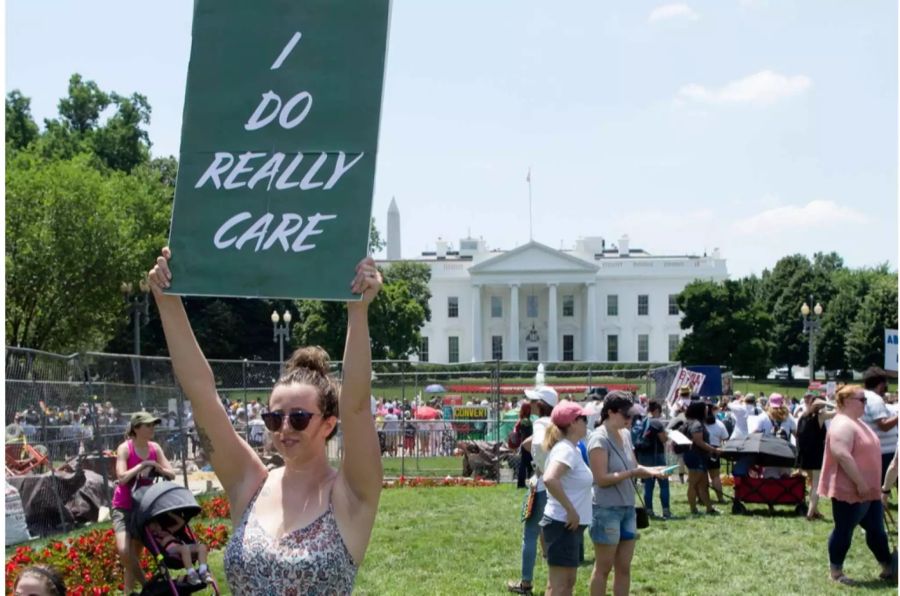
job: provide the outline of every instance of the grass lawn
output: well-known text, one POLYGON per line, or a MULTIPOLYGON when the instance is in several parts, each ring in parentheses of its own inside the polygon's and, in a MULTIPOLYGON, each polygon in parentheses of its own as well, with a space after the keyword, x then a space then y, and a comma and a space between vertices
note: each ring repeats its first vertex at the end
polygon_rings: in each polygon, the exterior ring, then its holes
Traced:
MULTIPOLYGON (((382 493, 380 510, 367 556, 356 582, 356 594, 452 595, 505 594, 505 580, 519 577, 521 525, 518 519, 523 491, 505 485, 491 488, 388 489, 382 493)), ((755 515, 733 516, 725 505, 721 516, 652 521, 650 528, 641 532, 632 569, 632 594, 846 594, 848 590, 829 581, 826 542, 832 526, 830 522, 810 522, 790 514, 791 508, 777 507, 775 516, 769 517, 766 506, 748 505, 755 515)), ((874 580, 879 570, 865 544, 864 535, 858 529, 844 569, 849 576, 861 580, 868 594, 896 594, 898 587, 874 580)), ((579 569, 576 594, 587 594, 593 554, 589 549, 585 565, 579 569)), ((673 509, 676 516, 686 516, 685 487, 673 482, 673 509)), ((535 586, 544 587, 547 567, 540 559, 535 570, 535 586)), ((214 554, 212 564, 217 578, 224 578, 220 553, 214 554)), ((830 505, 825 502, 822 512, 830 519, 830 505)), ((222 580, 223 593, 229 593, 222 580)))
MULTIPOLYGON (((472 488, 455 487, 386 489, 382 494, 380 508, 367 556, 358 576, 355 593, 367 595, 505 594, 505 580, 519 577, 521 528, 519 513, 523 492, 510 484, 494 487, 472 488)), ((810 522, 791 513, 792 508, 778 506, 773 517, 764 505, 748 505, 754 515, 736 516, 723 504, 721 517, 688 517, 684 485, 672 482, 673 511, 678 518, 666 522, 653 520, 650 528, 641 532, 632 570, 632 594, 846 594, 848 590, 829 581, 826 542, 832 526, 831 522, 810 522)), ((879 570, 865 544, 864 534, 858 529, 844 569, 851 578, 862 580, 867 594, 896 594, 897 587, 873 580, 879 570)), ((593 554, 589 543, 586 563, 579 571, 576 594, 587 594, 593 554)), ((224 594, 229 594, 220 551, 211 554, 210 564, 224 594)), ((539 559, 535 571, 535 586, 544 587, 546 580, 546 565, 539 559)), ((830 504, 825 502, 821 511, 830 519, 830 504)))

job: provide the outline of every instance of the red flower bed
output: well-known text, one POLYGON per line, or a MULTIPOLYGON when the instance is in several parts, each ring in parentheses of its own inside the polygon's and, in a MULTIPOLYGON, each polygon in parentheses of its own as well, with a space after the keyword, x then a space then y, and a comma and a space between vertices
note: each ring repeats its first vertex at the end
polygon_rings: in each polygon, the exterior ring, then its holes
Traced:
MULTIPOLYGON (((19 546, 6 562, 6 592, 11 594, 16 579, 23 568, 36 564, 44 564, 54 567, 61 572, 67 587, 67 593, 77 596, 110 594, 122 590, 122 571, 115 545, 115 535, 113 529, 103 530, 93 530, 79 536, 49 543, 43 548, 36 550, 29 546, 19 546)), ((223 548, 228 538, 228 528, 222 524, 207 525, 195 522, 190 525, 200 541, 206 543, 210 549, 223 548)), ((151 578, 153 568, 149 554, 145 549, 140 562, 142 568, 151 578)))
POLYGON ((496 481, 488 480, 478 477, 473 478, 463 477, 454 477, 448 476, 443 478, 431 477, 417 477, 407 478, 401 475, 397 480, 393 481, 384 480, 383 484, 383 488, 422 487, 438 487, 453 486, 476 487, 483 487, 496 486, 496 481))
POLYGON ((219 496, 204 499, 199 502, 201 507, 203 517, 211 519, 226 519, 230 518, 230 506, 229 502, 226 498, 219 496))

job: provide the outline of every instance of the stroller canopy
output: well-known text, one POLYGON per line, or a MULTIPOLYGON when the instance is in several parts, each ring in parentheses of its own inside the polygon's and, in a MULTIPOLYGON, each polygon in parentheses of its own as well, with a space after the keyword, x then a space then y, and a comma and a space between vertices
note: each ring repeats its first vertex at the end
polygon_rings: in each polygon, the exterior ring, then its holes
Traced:
POLYGON ((753 433, 745 438, 728 441, 722 450, 721 458, 734 461, 750 456, 752 465, 783 467, 793 467, 797 454, 794 446, 784 439, 757 433, 753 433))
POLYGON ((153 518, 164 513, 176 511, 188 522, 192 518, 200 513, 201 509, 190 490, 176 483, 167 481, 161 481, 139 489, 133 492, 134 503, 132 513, 130 534, 144 541, 144 528, 153 518))

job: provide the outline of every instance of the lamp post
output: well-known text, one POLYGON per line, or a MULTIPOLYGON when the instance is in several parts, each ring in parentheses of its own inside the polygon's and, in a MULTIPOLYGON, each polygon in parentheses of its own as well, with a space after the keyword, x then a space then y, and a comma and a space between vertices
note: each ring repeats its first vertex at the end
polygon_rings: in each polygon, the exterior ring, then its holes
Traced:
MULTIPOLYGON (((820 303, 816 303, 812 311, 807 303, 803 303, 800 309, 803 319, 803 332, 808 335, 809 347, 809 357, 810 381, 815 381, 815 337, 819 330, 821 325, 820 319, 823 312, 823 308, 820 303)), ((813 303, 813 297, 810 295, 809 303, 813 303)))
POLYGON ((143 279, 138 284, 137 292, 131 282, 121 282, 120 289, 125 303, 128 316, 132 318, 133 324, 134 351, 133 369, 135 388, 135 395, 138 403, 143 410, 143 404, 141 398, 141 384, 142 380, 140 354, 140 330, 142 322, 147 324, 149 316, 149 284, 143 279))
POLYGON ((292 316, 289 310, 285 310, 281 316, 274 310, 271 316, 271 320, 273 324, 273 341, 279 343, 279 362, 280 368, 279 376, 283 374, 284 348, 284 341, 290 339, 290 325, 292 316), (279 324, 282 319, 284 324, 279 324))

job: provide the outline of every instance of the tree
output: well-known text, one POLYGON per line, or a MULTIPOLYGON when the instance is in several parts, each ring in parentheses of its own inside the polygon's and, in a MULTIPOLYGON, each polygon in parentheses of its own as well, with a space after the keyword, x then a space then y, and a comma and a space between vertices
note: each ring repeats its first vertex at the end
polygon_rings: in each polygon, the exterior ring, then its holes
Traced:
POLYGON ((813 296, 815 301, 826 306, 835 291, 829 274, 841 259, 833 253, 828 255, 818 255, 815 267, 806 256, 798 254, 784 257, 778 261, 772 271, 764 271, 762 281, 762 301, 766 312, 771 314, 773 325, 770 341, 774 347, 772 357, 775 364, 789 367, 808 363, 808 338, 803 333, 803 322, 799 307, 813 296))
MULTIPOLYGON (((420 330, 423 324, 430 319, 429 301, 431 296, 428 284, 430 280, 430 268, 420 263, 398 262, 382 270, 384 278, 384 288, 370 308, 369 319, 373 359, 404 359, 417 351, 421 342, 420 330)), ((342 302, 298 301, 299 320, 296 328, 299 342, 303 345, 318 345, 324 348, 334 360, 342 358, 347 326, 346 307, 342 302)))
POLYGON ((847 357, 846 345, 849 329, 859 313, 862 303, 879 274, 875 270, 865 269, 851 271, 846 269, 833 272, 833 281, 835 288, 835 295, 828 303, 821 320, 821 327, 816 339, 816 364, 826 370, 842 372, 844 377, 851 369, 847 357))
POLYGON ((143 95, 136 93, 129 97, 124 97, 112 92, 110 99, 117 107, 117 112, 111 116, 104 126, 97 129, 92 139, 94 152, 111 169, 127 172, 131 172, 135 167, 146 162, 149 158, 150 143, 148 133, 141 128, 142 124, 149 124, 151 108, 143 95))
POLYGON ((381 237, 380 233, 375 224, 374 218, 370 219, 369 248, 370 254, 374 254, 380 251, 385 247, 386 243, 381 237))
POLYGON ((165 238, 169 209, 164 187, 150 178, 113 172, 105 173, 91 167, 91 157, 82 155, 66 160, 45 159, 27 149, 12 155, 6 169, 6 196, 7 340, 10 344, 60 352, 69 352, 81 349, 101 349, 112 335, 123 310, 118 289, 122 281, 137 279, 157 253, 165 238))
POLYGON ((75 73, 70 78, 67 97, 60 100, 58 110, 63 122, 70 130, 82 135, 96 128, 101 114, 110 103, 110 95, 102 91, 94 81, 84 82, 80 74, 75 73))
POLYGON ((39 130, 31 115, 30 106, 30 99, 24 96, 17 89, 7 94, 6 103, 6 144, 14 149, 24 149, 39 137, 39 130))
POLYGON ((874 283, 863 301, 858 314, 850 327, 846 343, 847 360, 854 369, 861 370, 873 365, 882 366, 884 361, 884 328, 898 329, 898 300, 897 275, 881 275, 874 283))
POLYGON ((750 289, 737 281, 727 280, 721 283, 706 281, 696 281, 688 284, 678 297, 678 307, 684 314, 681 323, 682 329, 691 329, 679 347, 676 358, 691 363, 719 364, 730 368, 737 374, 764 376, 769 368, 768 355, 771 347, 767 338, 771 328, 771 320, 759 304, 753 300, 750 289))

